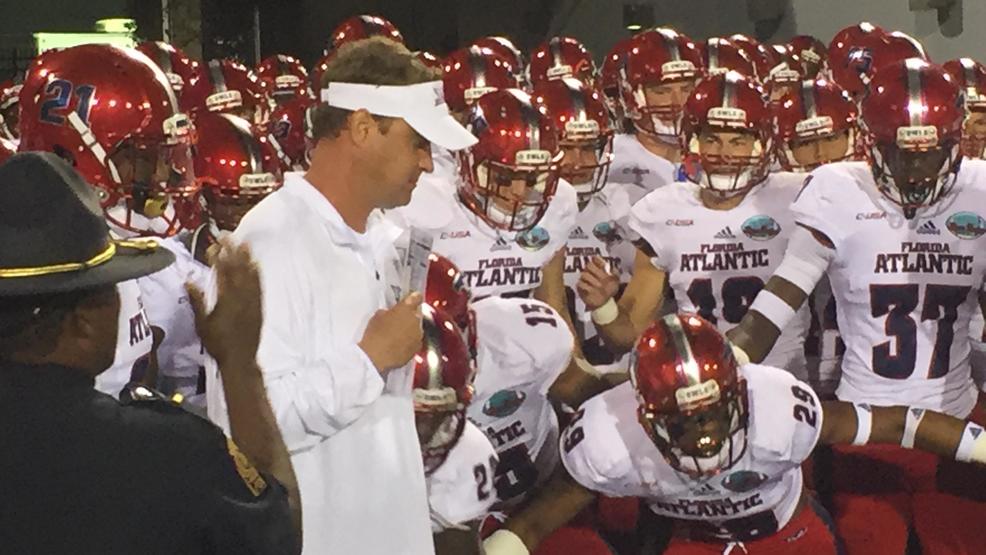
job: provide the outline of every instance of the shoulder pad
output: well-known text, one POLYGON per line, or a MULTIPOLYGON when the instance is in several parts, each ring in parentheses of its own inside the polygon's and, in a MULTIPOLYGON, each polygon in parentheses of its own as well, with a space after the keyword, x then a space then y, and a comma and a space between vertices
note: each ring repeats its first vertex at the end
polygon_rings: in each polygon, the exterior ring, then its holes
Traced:
POLYGON ((809 385, 799 380, 787 371, 772 367, 748 363, 742 367, 742 373, 747 382, 751 422, 750 443, 755 452, 762 456, 775 457, 799 464, 811 454, 819 438, 822 425, 821 402, 809 385))

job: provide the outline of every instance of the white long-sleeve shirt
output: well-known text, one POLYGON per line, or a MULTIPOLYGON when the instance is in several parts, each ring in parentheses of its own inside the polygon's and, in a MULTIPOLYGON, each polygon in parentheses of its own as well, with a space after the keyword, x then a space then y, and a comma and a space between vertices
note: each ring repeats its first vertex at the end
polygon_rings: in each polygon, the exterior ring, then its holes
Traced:
MULTIPOLYGON (((388 227, 374 214, 364 235, 348 227, 333 206, 299 174, 287 174, 284 187, 267 198, 245 216, 233 238, 249 245, 260 270, 264 317, 258 356, 268 395, 298 478, 303 511, 304 553, 314 555, 341 553, 378 554, 404 553, 414 555, 433 552, 428 504, 421 455, 414 423, 409 369, 392 370, 386 382, 358 345, 370 316, 388 304, 387 260, 393 248, 388 227)), ((210 417, 225 425, 226 416, 216 371, 207 371, 210 417)))

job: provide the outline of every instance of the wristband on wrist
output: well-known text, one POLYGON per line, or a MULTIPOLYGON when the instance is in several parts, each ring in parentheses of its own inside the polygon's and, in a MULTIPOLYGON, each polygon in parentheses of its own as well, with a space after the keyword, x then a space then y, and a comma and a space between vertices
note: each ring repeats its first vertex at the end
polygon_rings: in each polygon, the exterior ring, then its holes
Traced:
POLYGON ((619 314, 619 308, 614 299, 610 298, 606 303, 592 311, 591 314, 592 321, 599 326, 604 326, 610 324, 618 318, 619 314))

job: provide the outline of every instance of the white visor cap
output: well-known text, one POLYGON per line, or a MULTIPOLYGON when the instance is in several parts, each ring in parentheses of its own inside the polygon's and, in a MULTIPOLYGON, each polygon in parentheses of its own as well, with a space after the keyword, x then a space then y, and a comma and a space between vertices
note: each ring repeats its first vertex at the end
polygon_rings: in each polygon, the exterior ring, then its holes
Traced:
POLYGON ((452 151, 464 149, 476 144, 477 139, 451 116, 445 103, 441 81, 431 81, 412 85, 400 86, 387 86, 353 83, 330 82, 327 87, 321 91, 321 100, 331 106, 353 111, 364 109, 377 116, 400 118, 431 143, 452 151))

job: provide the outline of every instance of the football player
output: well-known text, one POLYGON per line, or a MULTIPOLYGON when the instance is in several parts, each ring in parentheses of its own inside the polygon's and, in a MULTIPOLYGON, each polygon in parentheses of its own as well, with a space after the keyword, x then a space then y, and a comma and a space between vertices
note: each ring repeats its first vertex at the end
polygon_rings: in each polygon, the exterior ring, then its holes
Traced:
MULTIPOLYGON (((537 496, 552 495, 552 487, 548 481, 558 470, 558 445, 559 423, 552 405, 553 400, 562 401, 553 385, 572 360, 573 337, 560 316, 544 303, 524 298, 489 297, 472 303, 462 273, 446 257, 431 254, 424 303, 447 316, 462 333, 466 344, 477 360, 477 372, 471 399, 465 412, 469 420, 461 440, 448 455, 448 460, 435 472, 441 476, 443 491, 457 492, 457 497, 433 501, 433 514, 437 504, 446 514, 438 521, 461 524, 466 515, 479 515, 484 507, 493 511, 483 530, 497 526, 508 515, 537 496), (494 447, 498 461, 492 474, 487 474, 488 447, 474 438, 468 438, 470 424, 476 425, 494 447)), ((589 531, 564 528, 551 535, 549 541, 555 546, 586 546, 600 544, 601 540, 589 531)))
MULTIPOLYGON (((857 108, 848 94, 833 82, 822 80, 806 80, 772 106, 775 123, 777 159, 784 171, 809 172, 824 164, 844 160, 861 160, 864 156, 862 135, 858 123, 857 108)), ((825 399, 833 395, 839 378, 839 366, 843 347, 838 331, 835 302, 827 279, 823 278, 815 288, 811 305, 813 318, 814 348, 809 355, 809 382, 825 399)))
POLYGON ((282 54, 277 54, 268 57, 261 61, 256 68, 255 75, 262 81, 267 83, 267 88, 274 100, 276 105, 280 106, 293 101, 300 97, 311 97, 312 93, 308 87, 309 78, 308 73, 304 66, 294 57, 282 54))
POLYGON ((531 86, 535 88, 547 81, 565 78, 573 78, 578 80, 589 87, 595 87, 596 69, 591 54, 581 42, 571 37, 560 37, 556 36, 538 46, 530 55, 528 74, 531 86))
POLYGON ((176 255, 176 262, 163 271, 120 286, 121 301, 129 310, 121 311, 120 346, 114 370, 107 372, 105 391, 115 396, 128 381, 157 382, 166 393, 194 394, 197 389, 202 354, 184 284, 190 281, 204 283, 204 268, 195 261, 182 243, 174 237, 183 227, 191 207, 198 207, 198 190, 190 153, 191 125, 187 116, 178 111, 177 101, 162 71, 149 59, 137 51, 106 45, 85 45, 44 53, 33 62, 21 92, 22 120, 22 150, 52 151, 70 160, 87 181, 97 188, 112 234, 121 239, 153 237, 176 255), (156 381, 150 363, 153 345, 162 372, 156 381))
POLYGON ((183 109, 194 118, 200 113, 211 112, 232 114, 244 118, 259 129, 266 129, 273 106, 266 83, 258 79, 256 75, 242 64, 232 60, 223 59, 210 61, 200 67, 197 75, 182 93, 181 101, 183 109))
POLYGON ((562 79, 548 82, 534 89, 533 95, 536 101, 554 121, 559 143, 564 154, 560 164, 560 175, 576 189, 579 211, 576 217, 575 227, 569 236, 566 247, 565 278, 567 301, 576 333, 586 360, 600 372, 620 371, 618 360, 603 345, 596 333, 588 313, 575 291, 578 275, 594 256, 604 257, 624 283, 628 281, 634 250, 628 239, 626 225, 630 210, 629 198, 625 188, 606 186, 609 167, 613 159, 612 148, 613 134, 602 95, 573 79, 562 79))
POLYGON ((0 83, 0 139, 4 139, 12 142, 15 146, 20 134, 19 125, 20 116, 19 103, 19 96, 22 84, 10 80, 0 83))
POLYGON ((181 105, 181 95, 185 89, 198 74, 200 65, 198 61, 191 59, 183 52, 172 45, 161 41, 148 41, 138 44, 136 49, 143 53, 161 68, 181 105))
POLYGON ((614 139, 614 159, 609 175, 610 184, 618 184, 628 192, 631 203, 635 203, 649 192, 675 181, 677 166, 681 161, 680 128, 682 109, 703 71, 703 64, 699 47, 687 37, 671 29, 660 28, 639 34, 628 42, 621 68, 617 67, 618 87, 626 117, 632 124, 632 132, 616 135, 614 139))
MULTIPOLYGON (((760 361, 823 274, 827 272, 837 304, 837 317, 845 348, 838 399, 881 406, 902 404, 986 423, 970 373, 968 324, 978 305, 986 267, 982 254, 986 239, 986 221, 975 208, 986 202, 986 172, 982 162, 962 159, 960 152, 961 127, 965 116, 959 87, 942 68, 914 58, 885 67, 876 74, 861 105, 861 117, 872 138, 866 162, 838 162, 815 169, 791 208, 797 224, 784 259, 737 329, 730 333, 741 350, 760 361)), ((837 488, 859 493, 895 494, 896 499, 881 498, 880 504, 887 512, 910 514, 909 492, 933 489, 935 460, 887 447, 841 448, 835 475, 837 488)), ((906 543, 907 521, 871 533, 873 545, 892 550, 906 543)))
MULTIPOLYGON (((966 116, 963 123, 962 136, 962 154, 968 158, 981 159, 986 158, 986 68, 979 62, 970 58, 961 58, 944 63, 943 67, 951 76, 964 92, 966 116)), ((986 328, 982 311, 978 311, 973 315, 969 333, 973 351, 970 355, 973 375, 980 388, 986 391, 986 328)))
POLYGON ((476 372, 476 361, 458 325, 450 316, 426 303, 422 305, 423 347, 414 358, 413 396, 416 425, 426 473, 432 524, 437 553, 468 553, 476 551, 479 522, 496 500, 494 481, 498 458, 489 440, 480 429, 466 418, 466 409, 473 397, 473 382, 476 372))
POLYGON ((951 76, 965 93, 965 99, 966 117, 963 123, 962 142, 962 153, 965 157, 980 159, 986 158, 986 68, 979 62, 970 58, 960 58, 943 63, 943 67, 951 76))
POLYGON ((564 245, 574 225, 577 203, 574 188, 558 178, 558 164, 562 156, 552 121, 535 107, 527 94, 517 89, 507 89, 488 93, 477 100, 467 125, 480 141, 462 155, 459 161, 460 173, 455 188, 435 185, 431 180, 421 180, 409 206, 389 212, 406 227, 416 227, 434 238, 433 251, 448 257, 464 272, 468 286, 477 297, 496 295, 532 296, 546 302, 567 318, 563 278, 564 266, 564 245))
MULTIPOLYGON (((472 107, 479 98, 492 91, 519 87, 514 59, 505 57, 494 50, 483 46, 472 46, 454 51, 443 61, 442 76, 444 97, 451 113, 460 121, 465 122, 472 107)), ((458 171, 457 157, 450 151, 440 149, 433 152, 433 171, 424 179, 430 179, 437 184, 454 187, 457 181, 458 171)))
POLYGON ((309 119, 310 111, 318 103, 313 99, 304 95, 300 95, 287 102, 280 104, 272 113, 269 128, 270 145, 275 149, 282 171, 306 171, 309 165, 311 136, 309 119))
POLYGON ((334 29, 330 37, 330 50, 336 50, 346 43, 377 36, 381 36, 402 44, 404 43, 404 39, 398 28, 391 22, 383 17, 371 15, 358 15, 346 19, 334 29))
POLYGON ((203 113, 196 120, 196 131, 199 136, 194 153, 195 172, 202 184, 202 193, 206 208, 206 222, 183 237, 183 241, 199 262, 210 265, 212 252, 219 239, 235 230, 243 216, 261 200, 282 186, 283 178, 275 151, 267 141, 256 138, 249 123, 242 118, 228 114, 203 113))
POLYGON ((792 38, 787 45, 792 55, 796 56, 800 64, 800 71, 804 79, 816 79, 824 65, 828 55, 827 47, 822 41, 815 37, 808 35, 799 35, 792 38))
MULTIPOLYGON (((761 87, 753 80, 733 71, 705 78, 692 93, 685 107, 683 122, 687 154, 697 160, 700 170, 690 173, 689 180, 653 191, 632 207, 628 225, 638 238, 632 278, 618 301, 619 276, 600 258, 595 258, 581 274, 577 289, 605 343, 613 352, 627 352, 645 328, 656 318, 664 297, 665 287, 669 285, 679 308, 699 313, 725 331, 739 322, 782 258, 794 225, 789 208, 803 181, 803 175, 782 172, 770 174, 773 129, 769 109, 761 87)), ((807 309, 800 311, 784 328, 783 339, 771 353, 771 361, 803 378, 806 372, 803 345, 809 317, 807 309)))
POLYGON ((809 386, 784 370, 753 364, 739 364, 716 327, 695 314, 671 314, 649 326, 635 345, 630 381, 587 401, 562 434, 562 462, 573 478, 563 495, 540 499, 515 516, 484 544, 489 555, 526 554, 539 544, 542 535, 575 515, 593 498, 592 492, 643 498, 652 512, 673 520, 675 532, 665 555, 731 553, 735 548, 749 554, 835 554, 841 552, 825 511, 805 489, 800 465, 819 444, 895 444, 981 465, 986 463, 986 434, 981 426, 935 412, 903 406, 880 407, 836 401, 821 401, 809 386))
POLYGON ((633 41, 632 37, 628 37, 617 42, 607 54, 600 69, 599 80, 599 86, 613 122, 614 130, 620 133, 632 133, 632 124, 626 121, 626 115, 623 104, 620 83, 620 75, 625 63, 626 56, 632 47, 633 41))

